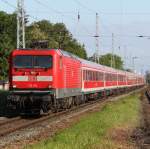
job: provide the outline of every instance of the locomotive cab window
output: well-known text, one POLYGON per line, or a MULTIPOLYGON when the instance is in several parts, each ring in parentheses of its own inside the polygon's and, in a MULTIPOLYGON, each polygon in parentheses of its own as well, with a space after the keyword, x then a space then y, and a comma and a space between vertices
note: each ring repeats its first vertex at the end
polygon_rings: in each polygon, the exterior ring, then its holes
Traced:
POLYGON ((51 68, 52 66, 52 56, 34 56, 33 65, 34 68, 51 68))
POLYGON ((42 55, 38 56, 26 55, 18 55, 14 57, 13 62, 13 66, 16 68, 52 68, 52 56, 48 56, 42 55))

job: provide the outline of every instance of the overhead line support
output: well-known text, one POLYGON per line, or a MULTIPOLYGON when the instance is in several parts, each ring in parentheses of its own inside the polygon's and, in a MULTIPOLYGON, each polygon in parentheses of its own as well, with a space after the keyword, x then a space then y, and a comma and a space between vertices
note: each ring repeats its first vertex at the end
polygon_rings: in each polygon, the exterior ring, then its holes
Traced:
POLYGON ((24 4, 24 0, 17 0, 17 49, 24 48, 25 48, 25 15, 24 4))

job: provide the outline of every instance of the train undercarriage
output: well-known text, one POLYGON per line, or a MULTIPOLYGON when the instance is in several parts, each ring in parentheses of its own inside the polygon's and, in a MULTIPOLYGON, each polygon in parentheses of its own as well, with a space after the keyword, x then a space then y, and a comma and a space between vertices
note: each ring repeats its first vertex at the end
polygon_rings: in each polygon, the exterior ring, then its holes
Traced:
POLYGON ((135 87, 125 88, 121 88, 104 90, 94 93, 83 94, 81 95, 70 97, 62 98, 58 99, 57 100, 53 94, 45 94, 39 93, 41 94, 33 93, 24 93, 20 94, 13 92, 11 92, 9 96, 7 98, 7 109, 12 112, 16 111, 21 115, 40 115, 41 113, 56 112, 61 111, 72 108, 73 106, 77 106, 85 103, 92 100, 104 99, 110 96, 122 94, 129 92, 132 90, 142 87, 140 86, 133 86, 135 87))

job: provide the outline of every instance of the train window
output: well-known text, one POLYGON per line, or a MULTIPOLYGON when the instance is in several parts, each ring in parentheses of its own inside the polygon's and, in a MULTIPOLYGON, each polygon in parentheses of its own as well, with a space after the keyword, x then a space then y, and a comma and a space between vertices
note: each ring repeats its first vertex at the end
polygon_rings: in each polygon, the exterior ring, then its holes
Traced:
POLYGON ((90 81, 90 71, 88 71, 88 81, 90 81))
POLYGON ((111 75, 113 76, 112 81, 115 81, 115 74, 111 75))
POLYGON ((114 78, 113 81, 117 81, 117 74, 114 74, 114 78))
POLYGON ((97 73, 98 77, 97 75, 98 78, 97 78, 99 82, 100 78, 100 72, 97 73))
POLYGON ((96 72, 94 72, 94 81, 96 81, 96 72))
POLYGON ((41 55, 39 56, 23 55, 18 55, 14 57, 13 62, 13 66, 16 68, 51 68, 52 66, 52 56, 45 56, 41 55))
POLYGON ((87 82, 88 79, 88 77, 87 72, 89 71, 85 70, 85 79, 87 82))
POLYGON ((94 73, 93 71, 93 79, 91 80, 95 81, 96 75, 95 71, 94 73))
POLYGON ((109 81, 109 77, 107 73, 106 76, 106 81, 109 81))
POLYGON ((109 81, 113 80, 112 79, 111 74, 107 74, 109 75, 109 81))
POLYGON ((95 81, 95 72, 93 72, 93 79, 91 80, 95 81))
POLYGON ((87 71, 87 81, 90 81, 90 71, 87 71))
POLYGON ((13 62, 13 66, 16 68, 32 68, 32 64, 33 66, 32 61, 32 56, 24 55, 20 55, 22 56, 18 55, 14 57, 13 62))
POLYGON ((86 69, 86 81, 90 80, 89 79, 88 69, 87 71, 86 69))
POLYGON ((64 68, 63 67, 62 55, 61 57, 60 55, 60 62, 59 60, 60 69, 64 68))
POLYGON ((100 72, 99 75, 99 80, 102 81, 104 77, 104 73, 102 72, 100 72))
POLYGON ((83 80, 86 80, 86 70, 83 70, 83 80))
POLYGON ((93 81, 94 75, 92 71, 90 71, 91 79, 89 80, 93 81))
POLYGON ((104 77, 104 73, 103 72, 93 71, 88 70, 84 70, 83 73, 83 79, 87 81, 103 81, 104 77))
POLYGON ((108 80, 108 77, 106 73, 105 76, 105 80, 108 80))
POLYGON ((125 81, 125 76, 121 75, 118 76, 118 81, 122 82, 125 81))
POLYGON ((96 72, 96 81, 100 80, 99 79, 99 75, 98 77, 99 73, 100 72, 96 72))
POLYGON ((34 56, 34 66, 32 67, 37 68, 51 68, 52 66, 52 56, 34 56))
POLYGON ((115 80, 114 79, 114 74, 111 74, 110 77, 111 77, 111 81, 115 80))
POLYGON ((109 73, 107 73, 105 79, 106 77, 106 81, 113 81, 114 77, 115 76, 109 73))
POLYGON ((83 82, 85 79, 85 70, 83 70, 83 75, 82 73, 83 82))
POLYGON ((93 76, 91 71, 89 71, 90 77, 90 81, 94 80, 93 79, 93 76))

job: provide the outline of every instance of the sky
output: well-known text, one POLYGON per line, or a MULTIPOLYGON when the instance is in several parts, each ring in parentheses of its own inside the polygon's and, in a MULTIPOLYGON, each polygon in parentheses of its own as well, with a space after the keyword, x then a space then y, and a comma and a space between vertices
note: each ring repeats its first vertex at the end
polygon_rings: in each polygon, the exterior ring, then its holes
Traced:
MULTIPOLYGON (((85 45, 88 55, 91 56, 95 51, 95 41, 94 37, 96 30, 96 11, 99 17, 98 21, 99 31, 99 54, 102 55, 109 52, 112 52, 112 32, 114 35, 114 52, 123 58, 124 62, 126 68, 133 68, 133 58, 136 72, 140 73, 150 69, 150 14, 150 0, 25 0, 25 10, 27 15, 29 15, 30 22, 46 19, 53 23, 62 22, 66 25, 69 30, 73 35, 80 43, 85 45), (139 35, 147 36, 142 38, 138 37, 139 35), (78 11, 80 15, 80 20, 78 20, 78 11)), ((17 0, 0 0, 0 10, 10 13, 14 12, 16 10, 16 6, 17 0)))

